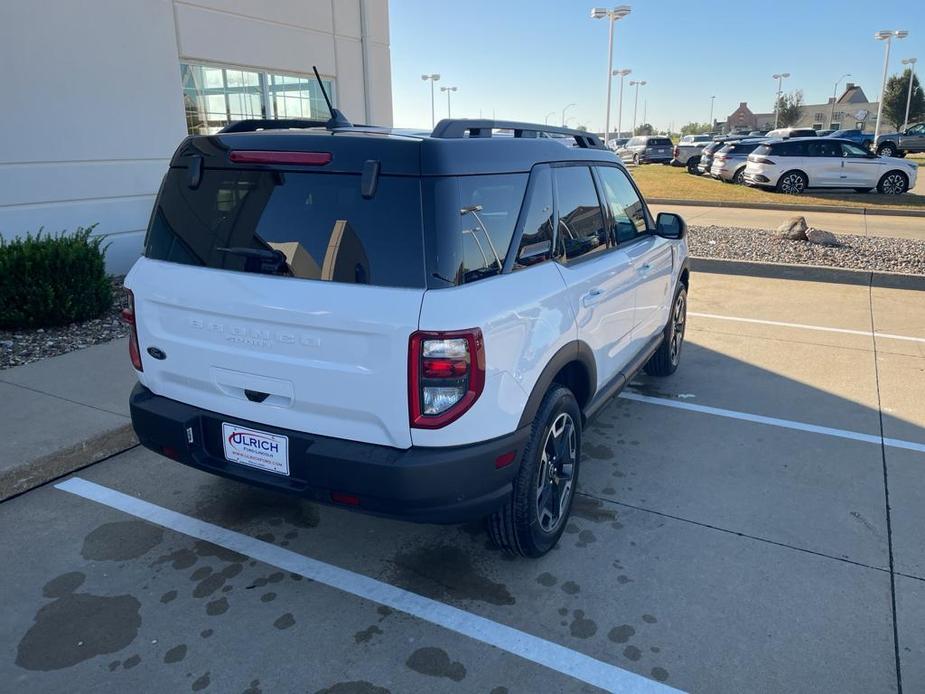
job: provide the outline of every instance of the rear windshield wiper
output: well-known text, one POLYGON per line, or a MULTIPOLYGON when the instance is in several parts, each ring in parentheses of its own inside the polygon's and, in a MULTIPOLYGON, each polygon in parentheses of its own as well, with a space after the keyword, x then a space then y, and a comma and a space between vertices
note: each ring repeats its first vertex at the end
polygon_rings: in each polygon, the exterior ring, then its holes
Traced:
POLYGON ((287 260, 285 254, 278 250, 257 249, 245 247, 220 247, 215 249, 220 252, 243 257, 247 259, 245 270, 251 272, 273 273, 277 274, 282 272, 288 268, 287 260), (257 261, 258 265, 249 261, 257 261))

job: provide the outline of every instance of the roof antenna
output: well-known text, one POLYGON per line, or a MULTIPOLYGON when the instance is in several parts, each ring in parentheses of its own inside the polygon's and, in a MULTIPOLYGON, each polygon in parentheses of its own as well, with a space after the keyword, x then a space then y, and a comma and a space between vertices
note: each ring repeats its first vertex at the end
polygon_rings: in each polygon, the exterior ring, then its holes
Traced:
POLYGON ((348 128, 352 127, 352 123, 347 119, 341 111, 333 107, 330 99, 326 91, 316 66, 313 66, 313 70, 320 89, 325 100, 330 114, 330 118, 325 125, 326 129, 331 130, 339 128, 348 128))

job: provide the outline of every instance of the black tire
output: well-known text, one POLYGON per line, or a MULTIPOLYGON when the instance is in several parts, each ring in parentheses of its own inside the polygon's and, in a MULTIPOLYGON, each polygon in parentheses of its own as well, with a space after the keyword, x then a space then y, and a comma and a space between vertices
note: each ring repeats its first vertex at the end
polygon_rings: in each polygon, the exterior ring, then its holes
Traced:
POLYGON ((873 189, 871 188, 866 188, 860 187, 862 188, 854 188, 855 192, 860 193, 868 193, 873 189))
POLYGON ((555 546, 566 526, 577 486, 581 453, 581 412, 571 390, 554 384, 544 397, 533 423, 531 437, 523 453, 510 500, 489 517, 487 525, 490 537, 496 546, 512 555, 535 558, 542 556, 555 546), (570 430, 560 429, 559 443, 564 441, 566 445, 557 445, 554 427, 560 425, 570 430), (550 504, 558 509, 558 514, 554 516, 550 504))
POLYGON ((803 172, 795 170, 785 172, 780 177, 776 185, 775 189, 778 193, 782 193, 794 195, 802 194, 808 186, 808 178, 803 172))
POLYGON ((699 172, 697 168, 700 160, 699 156, 695 157, 692 157, 687 161, 686 166, 688 173, 695 175, 699 175, 699 172))
POLYGON ((909 183, 908 177, 901 171, 894 170, 886 173, 879 181, 877 187, 878 193, 896 195, 902 194, 908 191, 909 183))
POLYGON ((640 164, 639 158, 639 154, 634 154, 632 159, 632 163, 637 166, 640 164))
POLYGON ((745 167, 742 167, 736 171, 733 177, 732 182, 738 185, 744 185, 745 181, 744 177, 745 171, 745 167))
POLYGON ((661 345, 648 361, 644 367, 645 372, 650 376, 661 377, 669 376, 677 370, 680 360, 686 326, 687 302, 687 294, 685 286, 679 285, 674 297, 668 324, 665 329, 665 337, 661 345))
POLYGON ((879 156, 893 157, 896 156, 898 150, 894 144, 889 142, 885 142, 887 143, 882 143, 877 147, 876 152, 879 156))

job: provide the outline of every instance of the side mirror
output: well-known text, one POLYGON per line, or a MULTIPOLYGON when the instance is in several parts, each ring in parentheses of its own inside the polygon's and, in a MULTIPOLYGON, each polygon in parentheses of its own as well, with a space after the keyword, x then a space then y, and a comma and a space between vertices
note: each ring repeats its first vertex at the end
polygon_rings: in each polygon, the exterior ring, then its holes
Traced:
POLYGON ((667 212, 662 212, 657 215, 655 234, 661 237, 671 239, 683 239, 687 234, 687 225, 683 218, 678 214, 667 212))

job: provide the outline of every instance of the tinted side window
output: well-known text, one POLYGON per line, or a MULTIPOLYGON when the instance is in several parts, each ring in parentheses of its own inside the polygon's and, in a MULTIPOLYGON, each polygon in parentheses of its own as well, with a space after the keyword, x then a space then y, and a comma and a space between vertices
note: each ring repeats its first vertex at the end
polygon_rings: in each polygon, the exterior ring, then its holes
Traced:
POLYGON ((557 244, 565 260, 571 260, 591 253, 602 251, 612 244, 609 240, 605 230, 603 217, 590 169, 585 166, 554 168, 558 202, 559 221, 557 236, 557 244))
POLYGON ((818 141, 807 143, 799 143, 805 145, 808 157, 841 157, 842 153, 838 143, 821 137, 818 141))
POLYGON ((459 192, 458 218, 462 244, 462 281, 467 282, 479 279, 487 274, 495 274, 500 271, 509 248, 526 187, 527 175, 522 174, 462 176, 458 178, 459 192))
POLYGON ((641 200, 623 171, 614 167, 603 167, 596 167, 602 185, 604 200, 610 211, 613 227, 610 235, 618 244, 629 241, 646 232, 648 227, 645 209, 641 200))
POLYGON ((537 264, 551 257, 553 237, 553 208, 552 175, 550 169, 544 167, 536 170, 532 179, 527 207, 524 216, 523 231, 514 266, 515 270, 537 264))

